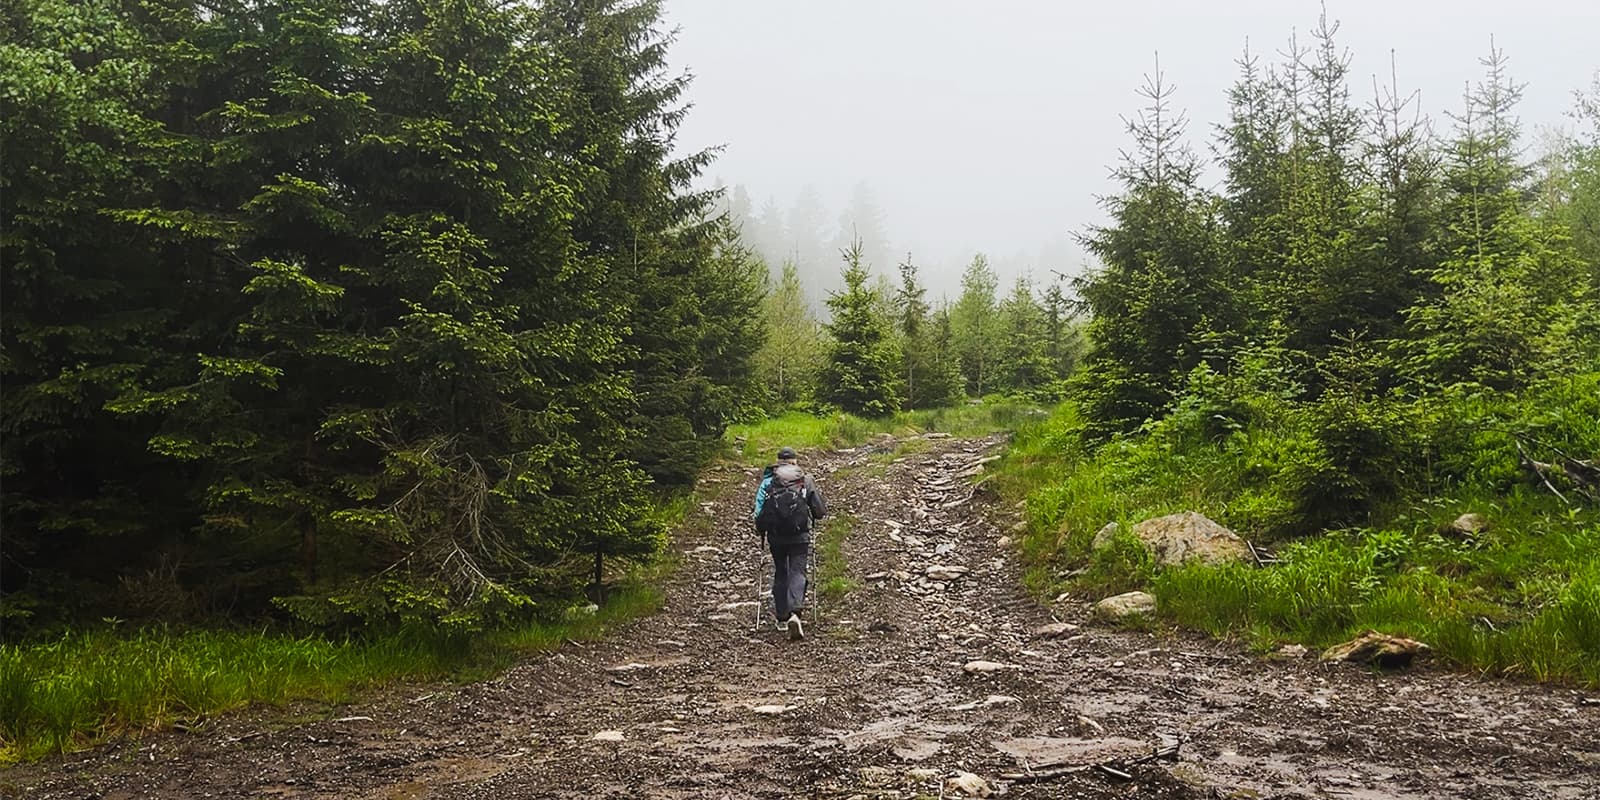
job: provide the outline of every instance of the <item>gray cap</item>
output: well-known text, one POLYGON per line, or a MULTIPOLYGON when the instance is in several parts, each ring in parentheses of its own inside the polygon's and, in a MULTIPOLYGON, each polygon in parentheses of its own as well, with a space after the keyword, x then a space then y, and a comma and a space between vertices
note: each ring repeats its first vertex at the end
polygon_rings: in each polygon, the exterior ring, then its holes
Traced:
POLYGON ((786 446, 779 449, 776 457, 780 460, 796 460, 798 457, 797 452, 791 447, 786 446))

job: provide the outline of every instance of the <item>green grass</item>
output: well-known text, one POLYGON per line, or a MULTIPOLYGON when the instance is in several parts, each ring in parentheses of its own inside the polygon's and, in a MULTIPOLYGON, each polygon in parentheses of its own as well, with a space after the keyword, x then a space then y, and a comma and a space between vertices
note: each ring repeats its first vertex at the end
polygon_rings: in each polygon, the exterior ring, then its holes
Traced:
MULTIPOLYGON (((550 619, 470 634, 447 635, 432 629, 407 630, 370 638, 332 639, 318 635, 295 636, 271 631, 146 629, 131 631, 111 627, 70 633, 48 641, 0 644, 0 764, 36 759, 84 747, 115 736, 176 725, 195 726, 210 717, 253 706, 282 706, 295 700, 334 704, 352 701, 364 690, 394 681, 473 680, 487 677, 532 654, 560 646, 564 641, 596 639, 618 624, 656 611, 663 601, 659 587, 678 563, 668 554, 643 565, 629 565, 600 608, 592 614, 580 603, 552 614, 550 619)), ((658 521, 682 534, 710 524, 708 518, 693 511, 711 496, 681 494, 657 499, 652 512, 658 521)))
POLYGON ((838 600, 859 586, 850 576, 849 563, 844 551, 845 543, 858 527, 859 518, 848 512, 836 512, 825 524, 817 543, 820 562, 817 577, 819 595, 830 600, 838 600))
POLYGON ((618 590, 598 612, 472 636, 447 637, 428 632, 403 632, 372 639, 335 641, 318 636, 297 637, 264 632, 150 629, 129 633, 109 629, 72 633, 50 641, 19 645, 0 645, 0 763, 34 759, 83 747, 116 735, 178 724, 193 725, 208 717, 258 704, 278 707, 291 701, 348 702, 364 689, 395 680, 473 679, 503 668, 519 658, 569 640, 596 638, 612 625, 659 608, 660 593, 643 583, 618 590))
POLYGON ((1393 492, 1349 514, 1327 501, 1326 487, 1348 474, 1330 465, 1330 447, 1316 434, 1319 415, 1275 400, 1258 398, 1239 424, 1214 430, 1214 415, 1177 413, 1133 436, 1095 449, 1082 445, 1083 420, 1070 404, 1018 430, 998 478, 1003 497, 1026 500, 1028 526, 1019 543, 1030 588, 1043 595, 1070 589, 1096 597, 1142 587, 1156 595, 1163 619, 1220 637, 1238 638, 1263 651, 1286 641, 1324 648, 1370 628, 1424 640, 1446 661, 1479 672, 1600 686, 1600 510, 1593 502, 1569 505, 1524 474, 1509 430, 1532 430, 1571 453, 1600 454, 1600 378, 1579 376, 1521 397, 1468 396, 1437 398, 1394 412, 1408 436, 1400 454, 1423 453, 1409 462, 1393 455, 1400 468, 1393 492), (1092 553, 1090 539, 1108 521, 1128 526, 1147 518, 1187 510, 1201 512, 1255 541, 1277 547, 1281 564, 1158 569, 1132 538, 1118 537, 1113 546, 1092 553), (1450 534, 1447 524, 1466 511, 1484 515, 1491 527, 1474 537, 1450 534))
POLYGON ((820 417, 800 412, 790 412, 756 422, 730 426, 725 437, 729 442, 743 441, 738 454, 749 462, 763 463, 771 460, 778 449, 784 446, 794 447, 804 455, 806 451, 848 448, 866 443, 875 436, 886 433, 901 437, 930 432, 944 432, 959 437, 981 436, 1000 431, 1011 430, 1026 421, 1043 417, 1045 412, 1025 404, 997 401, 951 408, 903 412, 883 419, 867 419, 843 413, 820 417))

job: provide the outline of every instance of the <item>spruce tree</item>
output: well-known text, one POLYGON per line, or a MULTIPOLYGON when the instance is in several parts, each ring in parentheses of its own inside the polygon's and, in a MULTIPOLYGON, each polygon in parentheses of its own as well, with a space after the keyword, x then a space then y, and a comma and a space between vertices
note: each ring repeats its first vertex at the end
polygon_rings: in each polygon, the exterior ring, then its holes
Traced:
POLYGON ((1046 354, 1050 367, 1058 378, 1070 376, 1077 366, 1079 344, 1077 340, 1077 331, 1072 323, 1073 312, 1059 282, 1052 282, 1043 299, 1043 310, 1045 318, 1046 354))
POLYGON ((925 290, 918 281, 917 270, 909 253, 900 265, 901 283, 895 294, 906 404, 907 408, 926 408, 950 405, 959 398, 960 376, 956 361, 943 356, 939 351, 925 290))
POLYGON ((4 551, 0 566, 0 628, 56 625, 107 593, 120 579, 154 567, 160 545, 182 537, 197 520, 187 467, 150 452, 146 442, 158 432, 155 422, 121 419, 104 408, 147 373, 168 371, 192 359, 169 348, 176 330, 205 327, 187 313, 204 310, 181 290, 205 275, 165 261, 158 245, 106 212, 146 199, 177 152, 155 119, 162 106, 162 43, 112 0, 23 0, 0 13, 0 151, 0 388, 0 528, 4 551))
POLYGON ((796 264, 791 261, 783 264, 779 283, 762 301, 762 316, 765 332, 763 346, 755 357, 759 380, 769 398, 769 410, 780 411, 794 407, 813 397, 825 350, 822 328, 811 313, 796 264))
POLYGON ((1570 142, 1566 154, 1570 196, 1561 211, 1561 216, 1572 233, 1574 247, 1581 259, 1588 264, 1591 286, 1600 292, 1600 71, 1597 71, 1589 88, 1575 93, 1576 106, 1571 115, 1579 122, 1579 131, 1570 142))
POLYGON ((883 300, 869 285, 870 275, 863 263, 860 241, 841 252, 846 265, 842 272, 844 290, 830 293, 827 304, 833 316, 825 326, 830 337, 827 358, 822 367, 818 389, 819 399, 849 412, 876 417, 891 414, 900 408, 899 360, 892 334, 892 323, 883 310, 883 300))
POLYGON ((962 293, 950 314, 954 343, 968 394, 979 397, 996 389, 996 364, 1001 343, 997 312, 996 292, 999 279, 990 267, 986 256, 980 253, 969 264, 962 277, 962 293))
POLYGON ((1456 119, 1456 136, 1449 146, 1445 171, 1447 192, 1442 260, 1430 277, 1439 287, 1438 298, 1425 300, 1408 311, 1415 339, 1413 365, 1425 379, 1442 383, 1469 383, 1510 390, 1583 362, 1591 355, 1584 332, 1595 311, 1592 288, 1566 228, 1547 216, 1535 217, 1528 206, 1527 182, 1531 169, 1519 159, 1520 126, 1514 112, 1523 88, 1507 75, 1507 58, 1491 43, 1490 54, 1481 61, 1487 74, 1465 98, 1465 109, 1456 119))
POLYGON ((1057 377, 1049 353, 1049 334, 1046 316, 1033 294, 1031 283, 1026 277, 1019 277, 1010 294, 999 309, 1002 334, 1002 344, 998 361, 999 383, 1005 390, 1024 394, 1034 392, 1053 382, 1057 377))
POLYGON ((1094 314, 1087 331, 1092 345, 1076 378, 1089 424, 1085 432, 1095 439, 1131 429, 1169 405, 1188 372, 1204 357, 1202 346, 1218 320, 1230 316, 1230 292, 1224 281, 1213 201, 1198 187, 1199 163, 1182 142, 1185 120, 1170 107, 1172 90, 1158 70, 1139 91, 1150 104, 1126 125, 1135 145, 1115 172, 1123 191, 1104 200, 1112 222, 1090 230, 1083 243, 1099 258, 1102 268, 1077 282, 1077 291, 1094 314))

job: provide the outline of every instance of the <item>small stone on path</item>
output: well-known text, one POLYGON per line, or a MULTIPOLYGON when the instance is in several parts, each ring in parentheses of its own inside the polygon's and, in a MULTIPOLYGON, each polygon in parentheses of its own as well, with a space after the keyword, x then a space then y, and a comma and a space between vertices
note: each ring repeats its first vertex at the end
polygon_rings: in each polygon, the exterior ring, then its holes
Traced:
POLYGON ((1079 626, 1075 624, 1066 622, 1055 622, 1035 628, 1032 635, 1037 638, 1047 638, 1051 639, 1060 638, 1078 630, 1079 626))
POLYGON ((1105 619, 1118 620, 1134 616, 1153 616, 1157 607, 1156 598, 1152 595, 1139 591, 1133 591, 1103 599, 1094 606, 1095 613, 1105 619))
POLYGON ((605 668, 605 672, 620 673, 646 669, 651 669, 653 665, 639 662, 628 663, 616 665, 605 668))
POLYGON ((966 663, 963 667, 964 671, 970 674, 980 674, 991 673, 1016 668, 1012 665, 986 660, 975 660, 966 663))
POLYGON ((621 731, 615 730, 603 730, 593 735, 592 740, 596 741, 613 742, 621 742, 625 740, 625 736, 621 731))
POLYGON ((947 792, 953 792, 972 797, 989 797, 994 793, 986 780, 979 776, 968 772, 959 772, 948 780, 945 787, 947 792))

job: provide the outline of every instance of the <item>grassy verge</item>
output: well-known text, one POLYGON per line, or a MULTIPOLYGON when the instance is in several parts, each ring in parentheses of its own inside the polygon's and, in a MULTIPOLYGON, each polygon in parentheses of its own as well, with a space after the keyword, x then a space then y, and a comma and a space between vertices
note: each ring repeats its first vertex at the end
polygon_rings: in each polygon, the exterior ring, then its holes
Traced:
POLYGON ((725 437, 731 442, 742 442, 739 454, 748 461, 759 462, 770 460, 779 447, 791 446, 801 450, 834 449, 858 446, 883 433, 901 436, 930 432, 943 432, 962 437, 986 435, 1000 430, 1011 430, 1026 420, 1042 417, 1045 413, 1029 405, 1000 401, 950 408, 903 412, 887 418, 869 419, 841 413, 820 417, 800 412, 790 412, 753 423, 731 426, 725 437))
POLYGON ((1031 588, 1043 594, 1069 589, 1093 597, 1141 587, 1156 595, 1163 619, 1220 637, 1239 638, 1262 650, 1286 641, 1326 647, 1369 628, 1422 639, 1447 661, 1473 671, 1600 686, 1600 510, 1592 503, 1564 502, 1520 468, 1517 441, 1507 430, 1531 430, 1570 453, 1600 453, 1600 379, 1582 376, 1519 398, 1468 396, 1335 417, 1326 409, 1245 397, 1245 409, 1219 424, 1215 407, 1181 408, 1136 436, 1093 449, 1082 445, 1082 420, 1070 404, 1057 409, 1049 420, 1021 427, 1001 471, 1001 493, 1027 502, 1028 529, 1019 542, 1031 588), (1201 512, 1253 540, 1274 545, 1282 563, 1262 568, 1246 565, 1159 569, 1135 539, 1119 535, 1110 546, 1093 551, 1090 540, 1108 521, 1128 526, 1147 518, 1186 510, 1201 512), (1356 428, 1363 442, 1387 442, 1374 458, 1391 458, 1394 477, 1388 486, 1338 463, 1340 439, 1328 429, 1342 436, 1356 428), (1478 533, 1453 532, 1450 523, 1464 513, 1480 514, 1489 526, 1478 533))
POLYGON ((859 526, 859 518, 848 512, 839 512, 827 521, 817 544, 820 563, 817 577, 819 594, 827 600, 838 600, 856 588, 858 584, 850 575, 848 560, 844 551, 845 542, 859 526))
POLYGON ((469 679, 506 667, 519 658, 569 640, 596 638, 612 625, 659 607, 660 594, 645 581, 622 588, 598 612, 572 614, 567 619, 467 636, 448 637, 428 632, 402 632, 372 639, 336 641, 318 636, 298 637, 262 632, 150 629, 128 633, 110 629, 73 633, 48 642, 0 646, 0 763, 28 760, 83 747, 118 735, 174 725, 194 726, 210 716, 259 704, 277 706, 293 701, 347 702, 363 689, 398 680, 469 679))
MULTIPOLYGON (((677 564, 669 554, 647 564, 630 566, 610 588, 605 603, 592 612, 580 602, 542 621, 470 634, 446 635, 434 630, 403 630, 386 635, 338 640, 318 635, 298 636, 269 631, 144 629, 131 631, 114 628, 75 632, 51 640, 0 645, 0 765, 62 753, 122 735, 174 726, 193 727, 216 715, 259 705, 279 706, 298 701, 338 704, 355 699, 362 691, 395 681, 472 680, 491 675, 526 657, 569 641, 596 639, 618 624, 658 610, 663 596, 658 588, 677 564)), ((677 531, 708 523, 702 514, 689 513, 709 497, 684 495, 661 499, 654 512, 659 521, 677 531)))

